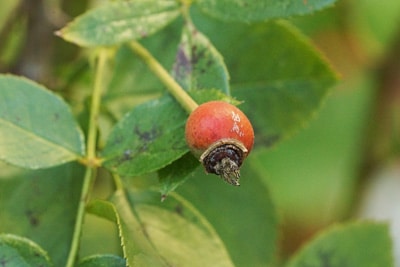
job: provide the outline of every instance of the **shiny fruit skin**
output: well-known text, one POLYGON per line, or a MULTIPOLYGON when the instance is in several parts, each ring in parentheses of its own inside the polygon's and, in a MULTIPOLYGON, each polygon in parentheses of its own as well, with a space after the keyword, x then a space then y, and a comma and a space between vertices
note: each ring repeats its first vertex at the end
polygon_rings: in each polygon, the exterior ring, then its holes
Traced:
POLYGON ((254 140, 254 133, 253 128, 249 120, 243 112, 235 106, 226 102, 220 101, 211 101, 202 104, 191 113, 186 124, 185 135, 187 143, 194 154, 199 157, 204 151, 214 143, 222 139, 234 139, 242 143, 247 149, 249 154, 253 146, 254 140))
POLYGON ((186 124, 185 135, 186 141, 193 154, 200 160, 208 173, 213 173, 219 175, 227 182, 233 185, 239 185, 239 179, 240 175, 239 170, 242 163, 252 149, 254 141, 254 132, 251 124, 249 120, 242 111, 233 105, 222 101, 211 101, 200 105, 190 114, 186 124))

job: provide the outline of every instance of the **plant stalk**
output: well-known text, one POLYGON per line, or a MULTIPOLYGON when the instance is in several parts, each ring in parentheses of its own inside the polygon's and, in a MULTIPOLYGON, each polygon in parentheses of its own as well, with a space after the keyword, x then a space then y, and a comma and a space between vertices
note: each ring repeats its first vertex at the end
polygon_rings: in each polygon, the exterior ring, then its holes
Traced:
POLYGON ((89 123, 88 137, 87 146, 87 157, 90 163, 94 164, 91 166, 96 166, 96 153, 97 131, 97 120, 99 115, 101 98, 103 91, 103 87, 106 83, 103 78, 106 77, 105 71, 106 67, 106 63, 108 55, 106 50, 99 51, 99 55, 95 77, 94 87, 91 104, 89 123))
POLYGON ((187 93, 171 76, 164 68, 151 54, 147 49, 137 42, 131 42, 130 45, 137 55, 147 64, 150 69, 161 81, 166 87, 170 94, 174 96, 174 97, 188 113, 190 113, 199 106, 187 93))
POLYGON ((94 175, 93 176, 94 172, 92 167, 87 166, 86 169, 83 183, 82 188, 81 195, 78 206, 77 215, 75 223, 73 236, 72 239, 67 262, 65 267, 74 267, 78 252, 79 248, 81 234, 87 200, 89 196, 89 193, 94 175))
POLYGON ((95 168, 97 165, 96 151, 97 131, 97 119, 99 114, 101 98, 104 84, 103 77, 105 77, 105 69, 107 58, 107 50, 102 50, 99 54, 92 98, 91 104, 87 144, 87 148, 86 157, 87 157, 86 164, 87 164, 80 197, 77 212, 76 220, 70 248, 69 255, 67 260, 66 267, 74 267, 79 249, 80 240, 85 213, 86 204, 89 198, 91 186, 94 181, 95 175, 96 173, 95 168))

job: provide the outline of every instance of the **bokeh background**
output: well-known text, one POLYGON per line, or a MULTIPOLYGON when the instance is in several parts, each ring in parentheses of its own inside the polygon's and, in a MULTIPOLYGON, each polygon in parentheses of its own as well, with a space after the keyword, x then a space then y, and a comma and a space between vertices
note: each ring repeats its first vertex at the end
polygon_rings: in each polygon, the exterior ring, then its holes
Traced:
MULTIPOLYGON (((335 6, 312 15, 290 19, 322 52, 340 75, 340 79, 315 118, 292 138, 271 148, 258 150, 252 157, 257 170, 262 173, 274 201, 278 208, 282 226, 281 241, 282 259, 290 255, 320 230, 336 222, 364 218, 388 221, 394 242, 394 251, 396 266, 400 266, 400 53, 400 0, 375 1, 365 0, 338 0, 335 6)), ((81 74, 80 70, 87 67, 86 63, 75 61, 80 49, 54 36, 54 31, 61 28, 73 17, 85 11, 89 7, 102 1, 34 0, 2 0, 0 11, 0 72, 12 72, 29 77, 52 88, 62 88, 68 86, 68 80, 62 78, 81 74)), ((83 238, 82 255, 106 251, 119 245, 115 227, 107 221, 88 215, 83 238), (110 243, 96 242, 99 231, 109 236, 110 243), (98 243, 98 247, 84 245, 98 243)), ((98 180, 96 195, 104 198, 109 194, 110 182, 106 174, 98 180)))

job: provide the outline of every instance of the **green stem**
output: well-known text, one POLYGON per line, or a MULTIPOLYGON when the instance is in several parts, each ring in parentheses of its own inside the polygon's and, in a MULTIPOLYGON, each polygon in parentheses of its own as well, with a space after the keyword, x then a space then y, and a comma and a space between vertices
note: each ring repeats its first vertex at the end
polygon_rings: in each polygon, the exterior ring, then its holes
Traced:
POLYGON ((96 158, 96 153, 97 131, 97 120, 99 115, 101 98, 102 93, 104 88, 103 87, 105 83, 104 79, 105 75, 106 63, 108 55, 106 50, 102 50, 99 54, 98 62, 97 63, 97 68, 95 77, 94 88, 92 97, 90 114, 89 123, 88 137, 87 146, 87 155, 89 162, 95 162, 96 158))
POLYGON ((88 133, 87 146, 87 164, 84 179, 83 181, 81 195, 79 200, 75 225, 68 258, 66 265, 66 267, 73 267, 78 253, 82 228, 85 212, 86 205, 89 198, 90 190, 91 186, 94 181, 95 173, 96 173, 94 168, 97 166, 96 150, 97 130, 97 119, 99 114, 101 98, 104 84, 103 78, 105 77, 105 69, 107 58, 107 51, 101 50, 99 54, 92 98, 91 104, 88 133))
POLYGON ((131 42, 130 44, 131 48, 135 51, 148 66, 153 73, 157 76, 166 87, 167 89, 175 98, 188 113, 190 113, 199 106, 187 93, 171 76, 155 58, 151 54, 147 49, 137 42, 131 42))
POLYGON ((81 234, 82 226, 84 218, 86 204, 91 186, 92 182, 92 178, 94 177, 93 173, 93 169, 90 167, 86 167, 86 170, 82 187, 81 195, 78 206, 77 215, 75 223, 74 231, 68 258, 66 265, 66 267, 73 267, 74 265, 79 248, 81 234))
POLYGON ((121 178, 118 174, 114 173, 116 174, 113 174, 114 183, 116 187, 116 191, 123 191, 124 189, 124 188, 121 178))

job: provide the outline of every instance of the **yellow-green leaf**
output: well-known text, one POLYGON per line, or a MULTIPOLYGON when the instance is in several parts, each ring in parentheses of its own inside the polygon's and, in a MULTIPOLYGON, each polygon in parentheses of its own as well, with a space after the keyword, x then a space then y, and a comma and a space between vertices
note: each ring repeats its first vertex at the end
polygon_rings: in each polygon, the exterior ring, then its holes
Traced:
POLYGON ((24 78, 8 75, 0 75, 0 159, 12 164, 27 168, 33 169, 44 168, 57 165, 78 159, 84 154, 84 145, 83 136, 67 104, 60 98, 42 86, 24 78))
POLYGON ((57 33, 66 40, 82 46, 97 46, 112 45, 133 40, 142 38, 150 35, 161 29, 173 20, 179 15, 179 6, 177 1, 171 0, 138 0, 134 1, 120 1, 108 2, 95 9, 90 10, 77 18, 57 33))
POLYGON ((49 267, 54 265, 50 261, 46 252, 34 242, 28 239, 13 235, 9 234, 0 234, 0 262, 2 267, 27 266, 36 266, 49 267))

